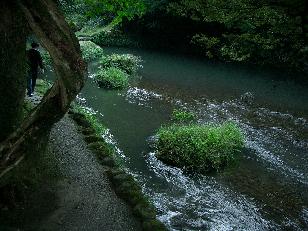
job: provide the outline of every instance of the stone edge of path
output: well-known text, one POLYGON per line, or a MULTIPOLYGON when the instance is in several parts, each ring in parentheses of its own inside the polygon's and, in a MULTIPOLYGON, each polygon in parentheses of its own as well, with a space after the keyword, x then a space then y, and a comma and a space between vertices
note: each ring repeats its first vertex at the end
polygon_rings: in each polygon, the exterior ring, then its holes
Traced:
POLYGON ((100 164, 107 168, 107 174, 113 188, 117 196, 126 202, 132 210, 133 214, 142 224, 142 229, 145 231, 162 231, 167 230, 164 224, 159 221, 156 217, 156 209, 143 194, 141 188, 137 182, 130 174, 125 172, 116 162, 114 158, 114 153, 111 153, 105 140, 101 137, 95 134, 95 130, 92 123, 87 118, 83 113, 77 112, 71 109, 68 113, 69 117, 74 121, 82 134, 84 139, 88 145, 88 147, 95 156, 100 164))

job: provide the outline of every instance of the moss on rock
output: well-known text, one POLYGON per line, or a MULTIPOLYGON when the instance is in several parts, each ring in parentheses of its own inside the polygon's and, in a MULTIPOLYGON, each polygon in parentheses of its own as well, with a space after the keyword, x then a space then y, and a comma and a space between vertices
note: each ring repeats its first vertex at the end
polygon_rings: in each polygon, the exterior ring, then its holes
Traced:
POLYGON ((94 134, 95 135, 88 135, 84 136, 84 140, 88 143, 93 143, 103 141, 103 138, 98 136, 94 134))
POLYGON ((95 129, 91 128, 92 127, 89 127, 85 128, 81 128, 80 131, 81 131, 83 135, 87 136, 91 135, 95 135, 96 132, 95 129))
POLYGON ((121 169, 115 160, 115 149, 103 139, 98 136, 100 130, 99 127, 100 127, 95 120, 87 115, 80 113, 74 113, 74 110, 70 110, 70 117, 75 120, 78 125, 80 126, 80 130, 86 135, 85 140, 88 144, 88 148, 96 155, 98 159, 101 164, 108 167, 107 174, 109 179, 112 184, 115 191, 117 195, 128 203, 132 208, 133 214, 140 220, 142 224, 143 230, 154 231, 166 230, 165 226, 156 219, 156 212, 155 208, 144 196, 142 192, 141 188, 132 176, 121 169))

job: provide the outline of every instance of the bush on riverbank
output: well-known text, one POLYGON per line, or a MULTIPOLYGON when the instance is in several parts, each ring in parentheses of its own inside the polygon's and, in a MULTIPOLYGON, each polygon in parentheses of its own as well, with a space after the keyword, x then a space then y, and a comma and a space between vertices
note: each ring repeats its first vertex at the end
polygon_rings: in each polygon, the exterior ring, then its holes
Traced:
POLYGON ((140 57, 132 55, 133 54, 112 54, 108 56, 107 56, 100 60, 103 68, 108 68, 113 67, 118 68, 130 75, 135 74, 140 67, 141 67, 141 63, 142 61, 140 57))
POLYGON ((42 50, 41 53, 42 59, 44 66, 48 68, 49 69, 53 68, 52 67, 52 59, 50 55, 47 51, 48 50, 42 50))
POLYGON ((218 171, 234 162, 236 155, 240 152, 243 147, 243 136, 239 128, 233 122, 227 122, 220 125, 172 125, 168 127, 163 127, 157 132, 158 140, 156 145, 157 151, 157 157, 164 162, 179 167, 183 167, 188 170, 194 170, 201 172, 218 171))
POLYGON ((124 72, 120 69, 115 67, 110 67, 106 69, 102 69, 102 67, 95 75, 95 79, 98 83, 98 84, 101 88, 114 89, 122 89, 128 86, 129 80, 129 75, 124 72))

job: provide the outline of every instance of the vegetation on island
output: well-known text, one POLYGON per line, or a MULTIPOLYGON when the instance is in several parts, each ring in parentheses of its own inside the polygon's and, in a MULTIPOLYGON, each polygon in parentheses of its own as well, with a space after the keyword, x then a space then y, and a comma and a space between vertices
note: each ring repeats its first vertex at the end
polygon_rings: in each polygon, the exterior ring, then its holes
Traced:
POLYGON ((235 162, 238 155, 241 151, 244 143, 242 134, 239 128, 232 122, 226 122, 220 125, 206 125, 192 124, 184 125, 176 124, 162 127, 158 130, 157 135, 158 139, 156 143, 157 154, 157 158, 168 164, 179 167, 184 168, 185 170, 205 173, 213 171, 219 171, 235 162))
POLYGON ((101 67, 95 75, 95 79, 98 83, 98 84, 101 88, 112 89, 122 89, 128 86, 129 80, 129 75, 120 69, 115 67, 110 67, 105 69, 101 67))
POLYGON ((188 123, 195 122, 197 119, 197 117, 193 112, 187 111, 176 109, 175 108, 172 112, 171 119, 174 123, 188 123))
POLYGON ((135 74, 140 67, 142 67, 141 64, 142 61, 140 57, 130 54, 111 54, 111 55, 104 57, 106 58, 101 59, 101 62, 102 68, 108 68, 113 67, 121 69, 121 70, 130 75, 135 74))
POLYGON ((123 55, 115 54, 105 56, 100 59, 100 66, 97 73, 93 76, 101 88, 112 89, 122 89, 128 86, 131 78, 136 75, 137 71, 141 66, 141 60, 139 57, 129 54, 121 54, 123 55))
POLYGON ((82 54, 83 59, 87 62, 93 61, 98 59, 104 57, 104 54, 103 49, 94 43, 90 41, 79 41, 80 46, 82 54))
POLYGON ((239 127, 233 121, 228 121, 221 124, 198 124, 196 115, 189 111, 181 109, 174 109, 171 115, 171 123, 163 126, 157 131, 156 135, 157 139, 154 146, 156 150, 156 157, 167 164, 182 168, 189 171, 204 173, 215 171, 219 171, 235 163, 235 161, 239 156, 238 154, 242 151, 244 144, 244 137, 239 127))

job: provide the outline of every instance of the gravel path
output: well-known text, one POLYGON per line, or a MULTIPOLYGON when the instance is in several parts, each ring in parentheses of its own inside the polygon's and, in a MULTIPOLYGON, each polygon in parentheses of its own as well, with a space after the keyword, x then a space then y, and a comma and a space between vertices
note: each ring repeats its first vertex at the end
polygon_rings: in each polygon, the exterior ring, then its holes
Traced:
MULTIPOLYGON (((123 201, 117 197, 111 186, 106 173, 106 168, 98 163, 94 154, 90 152, 84 139, 82 134, 78 132, 77 125, 67 115, 62 120, 55 124, 52 129, 46 153, 42 153, 35 158, 37 165, 33 164, 37 167, 39 172, 39 181, 38 185, 25 191, 27 195, 24 199, 25 203, 21 203, 12 209, 4 208, 0 209, 0 230, 7 231, 7 230, 30 231, 72 231, 77 230, 84 231, 137 231, 141 230, 141 224, 133 215, 130 207, 123 201)), ((34 94, 34 96, 25 98, 25 100, 35 105, 39 103, 41 98, 38 94, 34 94)))
POLYGON ((140 224, 133 216, 128 206, 120 199, 115 194, 111 187, 105 172, 106 169, 98 163, 94 156, 88 149, 82 135, 78 133, 77 128, 73 121, 66 116, 52 128, 50 139, 50 150, 56 158, 56 163, 60 172, 64 179, 59 182, 55 185, 56 201, 55 208, 43 221, 40 225, 40 230, 107 230, 118 231, 141 230, 140 224))

